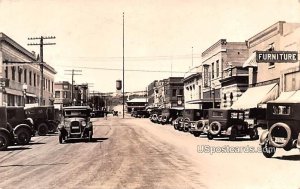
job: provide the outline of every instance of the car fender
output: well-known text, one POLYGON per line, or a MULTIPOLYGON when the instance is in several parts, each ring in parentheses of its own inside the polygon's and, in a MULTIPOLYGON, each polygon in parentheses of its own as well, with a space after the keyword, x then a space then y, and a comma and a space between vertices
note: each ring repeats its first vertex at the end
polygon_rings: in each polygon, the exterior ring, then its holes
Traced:
POLYGON ((296 146, 298 148, 300 148, 300 132, 298 135, 296 146))
POLYGON ((19 129, 24 128, 27 130, 29 130, 27 131, 31 133, 32 131, 32 129, 29 125, 25 124, 20 124, 16 126, 13 131, 14 135, 16 135, 16 133, 19 129))
POLYGON ((226 135, 231 135, 232 130, 233 126, 232 126, 228 127, 228 129, 226 131, 226 135))
POLYGON ((263 131, 259 139, 259 143, 260 145, 264 145, 266 141, 266 140, 268 137, 269 132, 270 131, 266 130, 264 131, 263 131))
POLYGON ((13 139, 10 132, 8 130, 4 128, 0 128, 0 133, 3 133, 8 136, 9 140, 9 145, 12 145, 13 143, 12 144, 13 140, 13 139))

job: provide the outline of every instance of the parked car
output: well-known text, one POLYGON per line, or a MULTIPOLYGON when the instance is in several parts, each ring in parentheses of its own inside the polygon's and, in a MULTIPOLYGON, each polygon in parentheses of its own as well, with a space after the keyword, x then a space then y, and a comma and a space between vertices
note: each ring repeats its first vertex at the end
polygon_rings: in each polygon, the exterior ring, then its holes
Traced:
POLYGON ((132 111, 131 113, 131 117, 137 117, 137 111, 132 111))
POLYGON ((180 127, 183 121, 183 119, 182 115, 178 115, 180 116, 176 118, 172 123, 173 126, 175 130, 179 130, 180 127))
POLYGON ((260 144, 262 149, 263 155, 267 158, 271 158, 275 153, 277 148, 282 148, 287 151, 288 151, 294 148, 300 148, 300 119, 299 115, 300 107, 300 103, 286 102, 278 102, 274 101, 274 102, 267 103, 267 120, 268 130, 264 131, 261 135, 260 140, 260 144))
POLYGON ((71 106, 69 107, 64 107, 62 113, 63 117, 61 122, 58 128, 59 132, 59 143, 63 143, 63 141, 66 141, 70 139, 87 139, 92 142, 93 132, 93 125, 91 121, 90 120, 90 116, 91 110, 89 106, 71 106))
POLYGON ((162 113, 161 124, 167 124, 171 123, 179 117, 179 114, 180 116, 182 111, 181 109, 173 108, 166 108, 162 110, 162 113))
POLYGON ((179 125, 178 130, 181 130, 185 132, 188 132, 190 128, 192 121, 197 121, 201 119, 203 119, 204 113, 204 111, 200 109, 184 109, 182 115, 183 115, 183 119, 181 124, 179 125))
POLYGON ((27 117, 32 119, 33 121, 35 130, 37 130, 38 134, 38 135, 43 136, 47 135, 49 133, 53 133, 57 131, 57 127, 60 121, 60 117, 59 112, 57 109, 54 109, 54 106, 36 106, 38 107, 34 107, 26 108, 25 111, 27 117))
POLYGON ((104 117, 104 111, 102 110, 95 110, 91 112, 91 117, 97 118, 102 117, 104 117))
POLYGON ((209 131, 207 135, 208 139, 212 139, 217 136, 228 136, 230 140, 235 140, 237 136, 238 137, 243 137, 249 135, 251 139, 258 139, 258 133, 257 129, 258 128, 253 125, 249 126, 247 122, 245 120, 245 113, 243 110, 225 109, 209 109, 209 131))
POLYGON ((161 115, 162 109, 153 109, 150 114, 151 116, 150 115, 150 120, 155 123, 159 122, 158 121, 159 115, 161 115))
POLYGON ((267 109, 265 108, 250 108, 250 109, 245 111, 245 121, 250 125, 254 125, 263 129, 267 129, 267 124, 266 115, 267 109))
POLYGON ((0 118, 1 116, 0 123, 0 150, 4 150, 10 145, 17 144, 24 145, 29 143, 31 139, 31 138, 34 134, 33 123, 32 119, 28 119, 25 114, 24 107, 0 107, 0 118))
POLYGON ((202 134, 206 134, 208 133, 209 125, 208 115, 208 111, 207 109, 203 109, 199 111, 197 111, 195 112, 191 119, 191 120, 186 123, 186 127, 188 127, 189 132, 195 136, 195 137, 199 137, 202 134))
POLYGON ((146 110, 137 110, 137 117, 140 118, 148 118, 150 115, 148 111, 146 110))

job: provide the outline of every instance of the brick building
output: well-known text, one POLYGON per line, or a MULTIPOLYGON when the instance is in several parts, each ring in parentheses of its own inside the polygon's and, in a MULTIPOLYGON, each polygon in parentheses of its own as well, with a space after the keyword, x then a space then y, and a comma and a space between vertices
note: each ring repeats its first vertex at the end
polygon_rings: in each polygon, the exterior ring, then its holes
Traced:
POLYGON ((67 81, 61 81, 59 82, 55 82, 54 85, 54 105, 59 107, 68 106, 72 104, 71 93, 72 85, 67 81))
MULTIPOLYGON (((40 84, 41 80, 40 67, 38 64, 33 64, 3 63, 4 61, 23 62, 37 62, 37 57, 36 59, 35 53, 30 52, 16 42, 12 39, 3 33, 0 33, 0 61, 2 65, 0 68, 0 76, 3 80, 7 79, 8 86, 1 90, 1 94, 0 99, 2 105, 13 106, 24 106, 25 104, 29 104, 38 103, 40 94, 40 84)), ((44 80, 43 99, 41 103, 46 105, 53 104, 54 80, 54 76, 57 72, 51 66, 44 62, 44 80)))

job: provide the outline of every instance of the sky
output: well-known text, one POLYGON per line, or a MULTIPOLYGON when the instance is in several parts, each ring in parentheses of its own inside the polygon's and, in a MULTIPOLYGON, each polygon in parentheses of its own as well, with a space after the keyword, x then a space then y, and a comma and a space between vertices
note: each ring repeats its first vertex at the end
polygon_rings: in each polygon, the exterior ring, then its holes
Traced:
POLYGON ((124 11, 125 67, 125 91, 134 91, 145 90, 152 81, 175 76, 184 77, 189 68, 199 65, 201 61, 201 53, 220 39, 225 39, 232 42, 243 42, 278 21, 295 22, 300 23, 300 0, 168 0, 52 0, 0 0, 0 32, 3 32, 28 50, 39 53, 39 47, 26 45, 36 41, 29 41, 28 37, 53 36, 57 37, 44 42, 55 42, 57 45, 45 46, 44 51, 44 60, 57 71, 55 81, 71 81, 70 72, 64 71, 73 69, 80 70, 79 75, 74 76, 75 83, 89 83, 91 90, 102 92, 116 92, 116 80, 122 79, 123 33, 123 13, 124 11))

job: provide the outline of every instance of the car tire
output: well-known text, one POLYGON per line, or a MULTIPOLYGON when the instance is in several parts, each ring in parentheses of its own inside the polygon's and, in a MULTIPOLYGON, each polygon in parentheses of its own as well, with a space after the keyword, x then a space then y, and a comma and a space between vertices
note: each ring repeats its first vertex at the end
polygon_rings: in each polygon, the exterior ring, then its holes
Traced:
POLYGON ((259 138, 258 132, 257 128, 251 128, 249 131, 249 136, 251 140, 258 140, 259 138))
POLYGON ((10 140, 9 135, 6 134, 2 132, 0 132, 0 151, 6 150, 10 142, 10 140))
POLYGON ((195 132, 192 134, 196 137, 199 137, 201 134, 201 132, 195 132))
POLYGON ((215 121, 213 121, 209 126, 209 133, 213 135, 218 135, 220 133, 221 129, 221 124, 219 122, 215 121))
POLYGON ((31 139, 31 134, 29 130, 25 128, 20 128, 15 132, 16 138, 16 143, 20 145, 25 145, 29 143, 31 139))
POLYGON ((291 144, 291 129, 288 125, 284 123, 279 122, 274 124, 270 127, 269 132, 268 139, 271 145, 277 148, 283 148, 289 144, 290 142, 291 144), (285 130, 287 134, 287 138, 286 140, 283 144, 279 144, 277 143, 273 140, 272 131, 279 127, 280 128, 286 129, 285 130))
POLYGON ((263 154, 266 158, 270 158, 274 156, 272 155, 274 155, 276 151, 276 147, 271 146, 270 147, 269 142, 265 142, 261 147, 261 149, 263 154))
POLYGON ((207 136, 208 140, 213 140, 214 136, 210 133, 208 133, 207 136))
POLYGON ((91 131, 90 130, 88 134, 89 134, 88 138, 89 136, 89 142, 92 142, 93 138, 93 132, 91 131))
POLYGON ((59 143, 62 144, 63 142, 63 138, 64 138, 62 134, 62 133, 59 132, 59 143))
POLYGON ((44 136, 48 134, 48 128, 47 124, 43 123, 42 123, 38 125, 38 135, 40 136, 44 136))

